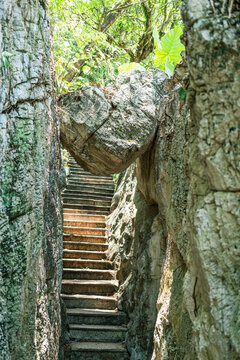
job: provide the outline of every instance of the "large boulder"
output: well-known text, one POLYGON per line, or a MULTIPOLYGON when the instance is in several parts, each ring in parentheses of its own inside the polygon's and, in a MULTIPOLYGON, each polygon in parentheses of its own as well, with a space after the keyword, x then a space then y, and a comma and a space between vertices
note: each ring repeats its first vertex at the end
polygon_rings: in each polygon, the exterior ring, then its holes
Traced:
POLYGON ((166 78, 166 74, 160 70, 156 69, 151 71, 135 71, 131 73, 123 73, 117 77, 116 86, 108 90, 104 90, 96 86, 89 86, 68 94, 62 96, 59 100, 59 112, 61 119, 61 140, 63 145, 72 155, 81 166, 93 173, 100 174, 107 174, 118 173, 124 170, 142 154, 146 151, 149 145, 152 141, 156 132, 160 110, 160 101, 165 93, 164 86, 166 78))

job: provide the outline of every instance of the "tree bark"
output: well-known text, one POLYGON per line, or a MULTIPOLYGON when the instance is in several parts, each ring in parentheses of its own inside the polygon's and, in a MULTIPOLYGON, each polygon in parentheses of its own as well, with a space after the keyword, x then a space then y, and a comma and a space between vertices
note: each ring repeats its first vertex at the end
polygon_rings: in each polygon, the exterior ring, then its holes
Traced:
POLYGON ((59 125, 55 113, 55 94, 49 35, 49 23, 45 0, 2 0, 0 4, 0 53, 1 67, 0 90, 1 95, 0 104, 0 232, 0 355, 2 360, 38 359, 51 360, 58 358, 58 343, 60 328, 60 313, 59 298, 61 279, 61 245, 62 221, 59 182, 60 158, 59 125))
POLYGON ((139 63, 145 59, 153 50, 154 46, 154 42, 152 34, 152 13, 153 9, 145 4, 143 2, 142 6, 145 16, 145 29, 144 33, 139 41, 137 49, 135 53, 131 58, 131 62, 134 62, 139 63))

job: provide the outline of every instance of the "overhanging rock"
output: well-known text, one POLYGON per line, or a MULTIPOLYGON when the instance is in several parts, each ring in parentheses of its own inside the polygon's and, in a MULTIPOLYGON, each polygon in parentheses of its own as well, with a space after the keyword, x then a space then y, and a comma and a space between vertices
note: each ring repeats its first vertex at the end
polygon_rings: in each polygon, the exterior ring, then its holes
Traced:
POLYGON ((156 69, 151 71, 135 71, 131 74, 127 73, 123 73, 119 75, 115 86, 108 91, 96 86, 89 86, 67 94, 62 96, 59 100, 59 112, 61 120, 61 140, 63 145, 72 155, 82 167, 93 173, 100 174, 108 174, 118 173, 124 170, 142 154, 144 153, 153 139, 156 132, 159 116, 161 104, 161 99, 165 93, 164 87, 166 78, 166 74, 160 70, 156 69))

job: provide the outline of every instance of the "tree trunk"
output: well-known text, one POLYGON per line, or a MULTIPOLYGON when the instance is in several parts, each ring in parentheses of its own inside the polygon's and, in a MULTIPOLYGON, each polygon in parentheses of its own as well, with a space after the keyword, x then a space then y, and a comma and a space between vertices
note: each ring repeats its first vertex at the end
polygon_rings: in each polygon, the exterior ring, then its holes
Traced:
POLYGON ((1 70, 0 88, 1 94, 0 107, 0 228, 0 351, 2 360, 14 359, 18 360, 35 359, 53 360, 58 358, 58 343, 60 328, 60 314, 59 297, 61 278, 61 244, 62 220, 59 184, 60 158, 59 125, 55 113, 54 87, 49 36, 49 24, 45 0, 2 0, 0 4, 0 48, 1 70))

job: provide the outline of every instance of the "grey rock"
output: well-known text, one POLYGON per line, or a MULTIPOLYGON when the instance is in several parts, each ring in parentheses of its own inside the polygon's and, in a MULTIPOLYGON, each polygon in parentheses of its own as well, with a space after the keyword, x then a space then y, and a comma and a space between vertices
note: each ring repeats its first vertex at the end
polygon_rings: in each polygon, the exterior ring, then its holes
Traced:
POLYGON ((239 109, 240 75, 239 49, 240 45, 240 11, 239 2, 234 1, 228 4, 218 1, 208 2, 204 0, 198 1, 185 0, 183 6, 183 13, 186 31, 187 57, 187 62, 190 75, 188 103, 191 107, 191 120, 189 124, 189 133, 191 141, 189 145, 189 186, 186 218, 187 232, 191 235, 189 241, 191 245, 191 251, 188 256, 188 272, 184 281, 186 305, 192 320, 195 337, 196 352, 198 359, 240 359, 240 327, 236 315, 240 307, 239 290, 240 283, 239 270, 240 246, 239 242, 240 228, 240 209, 239 205, 240 187, 240 165, 239 161, 240 145, 239 139, 240 115, 239 109))
POLYGON ((188 168, 186 149, 188 145, 188 123, 190 115, 188 107, 181 102, 177 90, 178 86, 175 82, 176 90, 162 99, 161 104, 162 111, 159 121, 159 127, 154 141, 145 153, 138 158, 136 164, 130 166, 120 178, 113 201, 113 211, 108 221, 110 240, 109 258, 114 261, 120 282, 119 300, 121 306, 128 315, 130 319, 128 327, 127 344, 132 359, 188 359, 196 359, 191 319, 185 306, 185 300, 183 296, 184 279, 187 269, 187 258, 190 247, 184 224, 186 217, 186 207, 188 188, 186 175, 188 168))
POLYGON ((48 21, 44 2, 14 1, 2 0, 0 6, 0 58, 1 66, 0 89, 0 242, 0 360, 23 360, 32 359, 57 360, 60 329, 60 308, 59 299, 62 268, 61 264, 62 222, 59 178, 60 160, 59 124, 54 110, 54 89, 52 76, 48 21), (2 64, 2 51, 7 51, 14 56, 9 58, 10 68, 2 64))
POLYGON ((119 294, 121 305, 130 317, 127 345, 132 358, 181 360, 240 359, 239 336, 240 332, 239 319, 239 267, 240 251, 239 236, 240 232, 239 183, 239 111, 240 75, 239 52, 240 26, 239 21, 240 11, 239 4, 235 2, 230 6, 219 1, 197 1, 185 0, 182 7, 185 30, 186 49, 189 74, 188 78, 180 71, 175 79, 188 79, 186 101, 180 101, 177 92, 179 85, 172 79, 167 85, 171 93, 162 99, 159 127, 154 141, 137 160, 136 178, 130 170, 126 170, 124 181, 117 189, 117 196, 109 222, 111 245, 109 256, 115 263, 118 270, 121 290, 119 294), (157 311, 153 312, 153 305, 148 298, 149 293, 153 296, 157 311), (157 209, 155 216, 150 212, 151 207, 157 209), (155 348, 150 356, 152 340, 155 348))
POLYGON ((164 72, 157 70, 150 71, 134 71, 132 74, 124 73, 119 76, 114 90, 109 91, 96 87, 86 87, 69 94, 62 96, 59 100, 60 107, 59 112, 61 119, 61 140, 63 145, 72 155, 81 166, 93 173, 100 174, 107 174, 118 173, 124 170, 138 157, 145 152, 149 145, 152 141, 157 128, 157 121, 159 117, 162 96, 165 94, 164 87, 166 76, 164 72))
POLYGON ((118 271, 118 277, 121 284, 119 294, 119 298, 120 308, 127 312, 129 319, 126 343, 131 355, 131 359, 147 359, 151 356, 153 348, 153 335, 157 312, 155 304, 158 296, 160 272, 157 271, 157 260, 151 265, 151 258, 148 253, 152 250, 155 260, 160 256, 159 251, 155 252, 155 242, 159 240, 160 234, 156 235, 154 230, 152 231, 153 222, 158 212, 157 206, 149 206, 146 202, 142 194, 136 188, 137 183, 135 175, 135 169, 136 165, 132 164, 127 170, 121 180, 118 186, 116 195, 118 203, 118 207, 113 211, 108 221, 109 235, 109 258, 113 260, 118 271), (152 240, 155 233, 155 241, 152 240))

